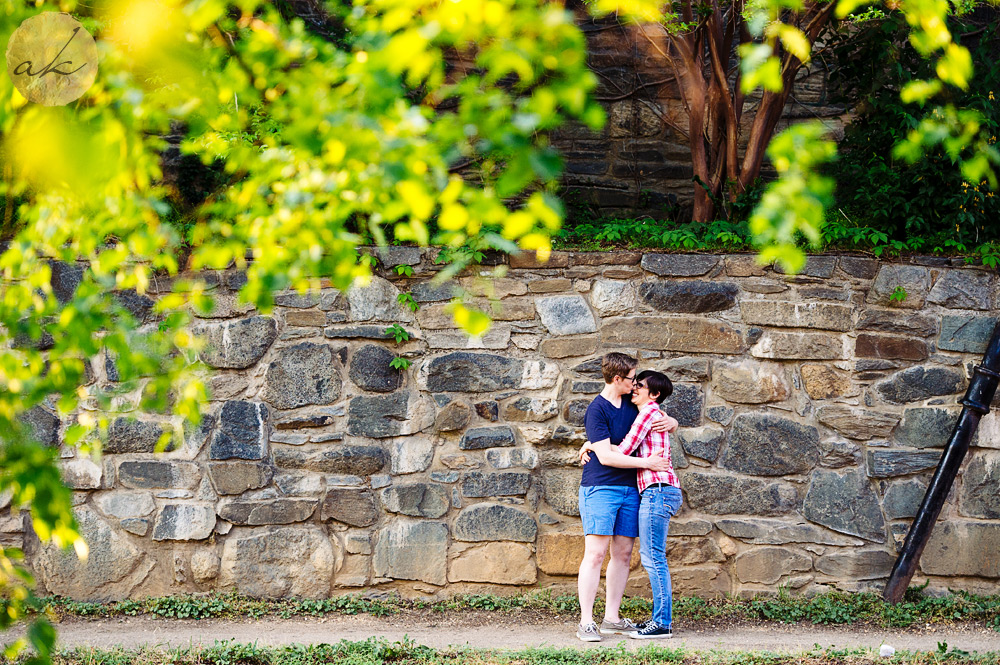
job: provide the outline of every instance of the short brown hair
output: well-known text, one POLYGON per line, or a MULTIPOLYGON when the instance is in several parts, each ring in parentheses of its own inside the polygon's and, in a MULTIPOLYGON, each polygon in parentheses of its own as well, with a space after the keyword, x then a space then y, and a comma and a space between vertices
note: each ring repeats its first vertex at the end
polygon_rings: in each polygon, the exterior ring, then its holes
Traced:
POLYGON ((611 384, 616 376, 625 377, 637 367, 638 361, 634 358, 622 353, 616 352, 612 352, 605 355, 601 358, 601 368, 603 377, 606 384, 611 384))

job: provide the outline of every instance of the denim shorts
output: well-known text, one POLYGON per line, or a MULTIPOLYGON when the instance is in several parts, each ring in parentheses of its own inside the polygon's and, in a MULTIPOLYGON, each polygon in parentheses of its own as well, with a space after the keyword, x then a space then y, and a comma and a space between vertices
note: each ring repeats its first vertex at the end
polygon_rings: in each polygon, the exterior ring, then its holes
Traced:
POLYGON ((584 533, 588 535, 614 535, 635 538, 639 536, 638 519, 640 496, 636 487, 622 486, 581 486, 579 490, 579 504, 584 533))

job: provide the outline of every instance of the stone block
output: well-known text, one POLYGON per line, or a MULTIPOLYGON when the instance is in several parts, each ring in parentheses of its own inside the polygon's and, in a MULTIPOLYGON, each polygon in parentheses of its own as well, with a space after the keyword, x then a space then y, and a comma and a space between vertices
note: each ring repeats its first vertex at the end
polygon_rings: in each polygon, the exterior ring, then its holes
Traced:
POLYGON ((539 298, 535 301, 535 306, 543 324, 550 334, 556 336, 581 334, 595 332, 597 328, 594 316, 581 295, 563 295, 539 298))
POLYGON ((884 478, 911 474, 936 467, 941 456, 941 451, 870 450, 867 454, 868 475, 875 478, 884 478))
POLYGON ((433 408, 429 401, 422 399, 408 391, 402 391, 384 396, 356 396, 351 399, 348 408, 348 419, 347 430, 350 435, 374 438, 385 438, 415 434, 431 426, 434 420, 433 408))
POLYGON ((505 448, 497 449, 488 449, 486 455, 487 460, 492 467, 497 469, 520 468, 534 469, 538 466, 539 461, 537 452, 531 448, 505 448))
POLYGON ((806 363, 801 366, 800 371, 804 389, 811 399, 826 399, 844 396, 852 392, 852 385, 848 373, 823 364, 806 363))
POLYGON ((117 472, 118 481, 123 486, 136 489, 192 489, 198 486, 202 477, 200 467, 197 463, 153 460, 141 460, 137 461, 124 461, 119 464, 117 472))
POLYGON ((388 461, 388 455, 384 449, 374 446, 343 445, 332 448, 325 446, 317 448, 291 448, 274 446, 273 456, 276 466, 286 469, 298 469, 326 473, 365 476, 376 474, 384 468, 388 461))
POLYGON ((330 345, 305 342, 296 345, 280 349, 267 369, 264 399, 279 409, 289 409, 314 404, 331 404, 340 398, 342 387, 342 380, 338 371, 339 362, 335 363, 335 355, 330 345))
POLYGON ((543 469, 542 476, 543 496, 546 502, 559 514, 570 516, 579 516, 579 491, 582 469, 543 469))
POLYGON ((687 505, 694 509, 705 513, 719 515, 735 514, 773 516, 784 514, 797 509, 801 504, 794 486, 783 481, 769 481, 730 475, 697 472, 691 471, 681 475, 681 483, 687 505))
POLYGON ((855 550, 848 552, 834 552, 826 554, 816 559, 815 564, 816 570, 837 579, 860 580, 888 578, 896 558, 894 554, 884 550, 855 550))
POLYGON ((817 409, 816 416, 819 422, 832 428, 843 435, 853 439, 864 440, 887 437, 900 420, 900 416, 896 414, 874 411, 869 409, 835 405, 828 405, 817 409))
POLYGON ((738 330, 729 324, 721 321, 688 317, 639 316, 604 320, 601 330, 601 348, 620 348, 665 350, 694 353, 737 354, 744 350, 743 340, 738 330))
POLYGON ((902 420, 893 433, 893 441, 901 445, 920 448, 941 447, 945 446, 953 431, 959 416, 959 410, 927 407, 929 408, 908 408, 904 410, 902 420))
POLYGON ((535 397, 519 397, 507 403, 504 409, 504 420, 515 422, 543 422, 559 415, 558 403, 554 399, 535 397))
POLYGON ((414 318, 412 312, 398 302, 399 290, 385 279, 373 275, 368 285, 362 285, 358 283, 348 289, 346 296, 350 309, 350 317, 352 321, 376 321, 392 323, 412 322, 414 318))
POLYGON ((556 251, 550 254, 547 261, 539 261, 535 252, 529 251, 522 251, 517 253, 508 255, 511 269, 534 269, 557 268, 565 268, 569 266, 570 253, 566 252, 556 251))
MULTIPOLYGON (((734 283, 699 281, 689 281, 679 282, 669 281, 667 282, 644 282, 639 285, 639 297, 647 305, 656 311, 674 313, 704 313, 728 310, 736 305, 739 289, 734 283)), ((626 310, 619 313, 626 313, 631 310, 626 310)))
MULTIPOLYGON (((832 277, 837 264, 837 256, 827 256, 811 255, 807 257, 806 262, 802 269, 797 275, 801 277, 812 277, 824 279, 832 277)), ((775 271, 780 274, 784 273, 780 263, 776 263, 773 267, 775 271)))
POLYGON ((589 355, 597 350, 600 339, 598 335, 583 335, 558 338, 542 339, 539 344, 539 350, 544 357, 556 359, 589 355))
POLYGON ((447 567, 448 527, 442 523, 403 519, 396 519, 378 531, 372 562, 375 576, 392 579, 416 580, 440 586, 447 584, 447 567))
POLYGON ((702 411, 704 403, 704 395, 700 386, 691 384, 679 384, 674 384, 672 394, 663 400, 660 406, 661 410, 675 418, 679 422, 681 427, 696 427, 702 423, 702 411))
POLYGON ((427 344, 430 349, 486 349, 503 350, 508 347, 511 337, 511 326, 503 324, 493 324, 482 336, 472 337, 463 330, 434 332, 429 332, 426 337, 427 344))
POLYGON ((725 432, 721 428, 710 426, 706 426, 698 428, 687 428, 679 430, 672 439, 678 440, 686 454, 713 462, 717 459, 725 437, 725 432))
POLYGON ((941 332, 938 344, 939 349, 959 352, 980 354, 984 353, 993 331, 999 322, 1000 318, 990 316, 946 315, 941 318, 941 332))
POLYGON ((719 264, 719 257, 710 255, 664 254, 656 254, 648 253, 643 255, 640 265, 645 270, 660 276, 679 277, 688 277, 705 275, 719 264))
POLYGON ((959 496, 959 512, 965 516, 989 519, 1000 519, 1000 453, 982 451, 975 454, 968 463, 961 477, 961 490, 959 496))
POLYGON ((90 459, 81 457, 60 462, 60 470, 64 484, 69 488, 75 490, 89 490, 101 488, 103 472, 102 467, 90 459))
POLYGON ((202 361, 209 366, 218 369, 246 369, 255 365, 265 354, 277 337, 277 323, 272 317, 254 316, 249 318, 210 324, 195 327, 192 332, 198 336, 204 338, 205 347, 200 356, 202 361))
POLYGON ((452 544, 448 577, 448 582, 474 582, 516 585, 534 584, 538 578, 531 545, 509 542, 492 542, 483 544, 474 545, 459 543, 452 544))
POLYGON ((563 418, 568 424, 576 426, 583 426, 586 412, 590 404, 591 400, 587 399, 576 399, 566 403, 563 409, 563 418))
POLYGON ((468 295, 496 299, 502 299, 511 296, 525 295, 528 291, 527 285, 523 280, 498 277, 486 273, 480 276, 465 277, 460 280, 460 285, 468 295))
POLYGON ((338 487, 328 489, 322 503, 321 516, 323 520, 333 520, 358 527, 370 526, 377 521, 379 513, 375 503, 374 495, 370 490, 338 487))
POLYGON ((790 390, 781 367, 773 363, 761 363, 745 359, 737 363, 716 362, 714 370, 712 384, 714 394, 729 402, 743 404, 760 404, 785 400, 790 395, 790 390))
POLYGON ((882 399, 889 403, 900 404, 924 400, 935 396, 955 394, 965 388, 967 382, 963 373, 959 370, 947 367, 927 366, 915 366, 895 373, 875 386, 875 390, 882 399))
POLYGON ((732 592, 732 582, 728 573, 722 565, 708 565, 677 568, 671 568, 672 582, 674 593, 680 595, 717 599, 730 596, 732 592))
POLYGON ((967 309, 988 310, 992 308, 992 297, 995 287, 995 277, 988 272, 981 270, 951 270, 943 273, 937 281, 927 297, 927 301, 952 309, 967 309))
POLYGON ((410 287, 409 292, 416 302, 421 303, 450 301, 455 295, 456 290, 455 285, 451 283, 435 284, 432 281, 415 283, 410 287))
POLYGON ((871 279, 875 277, 879 268, 879 262, 877 259, 849 256, 841 256, 839 263, 841 269, 850 276, 862 279, 871 279))
POLYGON ((481 503, 463 509, 455 519, 453 536, 456 540, 468 542, 501 541, 534 542, 537 534, 537 525, 533 517, 526 512, 510 506, 498 504, 481 503))
POLYGON ((885 491, 882 504, 885 515, 889 520, 900 519, 906 519, 915 517, 927 490, 927 484, 920 479, 914 478, 890 484, 885 491))
POLYGON ((210 459, 215 460, 239 459, 252 460, 261 460, 267 455, 268 425, 269 414, 266 404, 235 400, 225 402, 220 413, 219 426, 212 436, 210 447, 210 459))
POLYGON ((570 290, 572 286, 571 280, 559 277, 560 278, 540 279, 528 282, 528 290, 532 293, 552 293, 566 291, 570 290))
POLYGON ((155 504, 150 493, 144 492, 115 491, 101 494, 96 503, 102 512, 109 516, 121 519, 135 518, 147 516, 155 510, 155 504))
POLYGON ((768 300, 745 300, 740 303, 740 309, 743 321, 749 324, 779 327, 807 328, 845 332, 853 328, 853 310, 851 306, 831 303, 774 301, 768 300))
MULTIPOLYGON (((387 325, 351 325, 349 326, 331 326, 324 329, 324 336, 333 339, 358 339, 389 340, 394 338, 391 334, 387 332, 387 325)), ((416 335, 413 330, 407 330, 412 338, 416 335)))
POLYGON ((327 316, 325 311, 313 309, 307 310, 290 310, 285 313, 285 325, 291 327, 325 327, 327 323, 327 316))
POLYGON ((782 547, 761 547, 743 553, 736 557, 733 569, 740 582, 748 583, 775 584, 783 577, 799 572, 812 570, 812 558, 807 554, 782 547))
POLYGON ((767 330, 749 351, 753 357, 787 360, 840 360, 848 357, 845 340, 843 336, 820 333, 793 333, 767 330))
POLYGON ((926 343, 919 339, 900 337, 895 337, 862 333, 857 336, 855 350, 855 356, 865 358, 897 359, 918 361, 925 360, 928 356, 928 349, 926 343))
POLYGON ((969 576, 991 578, 1000 578, 1000 559, 994 554, 1000 551, 1000 524, 957 520, 953 521, 943 521, 936 526, 921 557, 920 568, 925 575, 952 576, 969 576))
POLYGON ((680 381, 701 382, 708 381, 711 377, 709 362, 706 358, 688 357, 670 359, 657 363, 655 368, 664 373, 673 381, 680 381))
POLYGON ((636 304, 636 295, 635 288, 631 282, 619 280, 599 279, 594 281, 590 293, 590 302, 596 312, 603 317, 626 314, 634 311, 636 304))
POLYGON ((437 414, 435 421, 435 427, 438 431, 445 432, 458 431, 464 429, 471 419, 472 409, 465 403, 457 400, 451 402, 442 408, 437 414))
POLYGON ((456 352, 431 359, 426 365, 426 380, 427 390, 431 392, 491 392, 500 390, 520 388, 527 364, 522 360, 493 354, 462 352, 456 352))
MULTIPOLYGON (((107 440, 103 447, 104 454, 152 453, 156 451, 157 444, 164 431, 159 423, 134 420, 122 417, 114 420, 109 427, 107 440)), ((168 443, 166 450, 172 450, 172 445, 168 443)))
POLYGON ((60 420, 57 416, 41 406, 36 406, 23 413, 19 419, 27 428, 38 442, 43 445, 53 447, 58 445, 60 420))
POLYGON ((922 337, 928 337, 934 335, 938 329, 938 319, 931 314, 893 309, 888 310, 869 308, 861 312, 857 326, 857 330, 871 330, 891 333, 916 335, 922 337))
POLYGON ((349 378, 356 385, 364 390, 381 393, 394 391, 402 385, 404 375, 398 369, 391 367, 390 363, 395 359, 396 355, 385 347, 369 344, 355 351, 352 355, 349 368, 349 378))
POLYGON ((765 267, 758 263, 756 255, 748 254, 743 255, 730 255, 725 257, 726 274, 731 277, 761 277, 765 275, 765 267))
POLYGON ((400 485, 394 485, 381 490, 381 501, 386 511, 415 517, 436 518, 444 516, 450 508, 450 494, 447 489, 435 484, 425 483, 412 483, 400 485))
POLYGON ((307 520, 315 513, 318 503, 315 499, 301 498, 277 498, 275 499, 242 501, 238 500, 227 501, 220 504, 218 508, 218 516, 235 525, 259 526, 266 525, 279 525, 290 524, 307 520))
POLYGON ((152 537, 154 541, 171 540, 203 540, 211 535, 216 523, 216 514, 213 506, 205 504, 183 503, 168 503, 162 507, 156 519, 152 537))
POLYGON ((803 507, 803 514, 807 520, 839 532, 877 542, 886 542, 886 526, 878 500, 862 470, 854 469, 841 473, 817 468, 812 475, 803 507))
POLYGON ((731 537, 755 545, 780 545, 794 543, 829 545, 844 547, 854 547, 863 545, 864 541, 835 533, 811 524, 799 523, 788 523, 778 519, 746 518, 729 518, 717 520, 716 525, 722 532, 731 537))
POLYGON ((904 309, 922 309, 930 287, 930 271, 927 267, 888 264, 881 266, 867 298, 867 302, 872 304, 898 307, 904 309), (898 287, 902 287, 906 292, 906 297, 902 302, 890 300, 892 295, 898 287))
POLYGON ((475 428, 467 431, 460 440, 459 447, 463 450, 478 450, 496 447, 513 447, 515 443, 513 430, 509 426, 504 425, 500 426, 475 428))
POLYGON ((591 266, 614 265, 618 266, 638 264, 642 255, 638 252, 632 251, 602 251, 598 252, 574 252, 570 254, 570 264, 573 266, 591 266))
POLYGON ((733 423, 728 446, 721 463, 725 468, 751 475, 766 476, 777 476, 807 472, 815 466, 820 457, 818 433, 816 429, 787 419, 768 414, 743 413, 737 416, 733 423))
POLYGON ((299 597, 312 598, 323 598, 328 596, 333 572, 340 557, 339 550, 321 530, 300 525, 294 527, 273 527, 268 529, 251 531, 246 535, 231 535, 224 543, 218 580, 220 590, 232 590, 252 597, 275 598, 299 597))
POLYGON ((391 472, 395 474, 407 474, 425 471, 430 465, 434 455, 435 445, 431 439, 414 437, 401 437, 391 441, 390 448, 391 472))
POLYGON ((522 496, 527 493, 531 483, 531 474, 524 472, 514 472, 492 473, 471 472, 463 475, 462 482, 462 496, 473 498, 508 496, 522 496))

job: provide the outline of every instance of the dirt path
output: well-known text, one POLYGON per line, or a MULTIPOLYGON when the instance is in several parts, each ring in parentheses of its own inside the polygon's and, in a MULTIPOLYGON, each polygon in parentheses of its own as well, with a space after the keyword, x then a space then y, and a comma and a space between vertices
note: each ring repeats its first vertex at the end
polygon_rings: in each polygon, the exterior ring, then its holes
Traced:
MULTIPOLYGON (((435 614, 421 613, 375 617, 368 615, 286 619, 268 618, 243 621, 221 620, 172 620, 144 617, 132 617, 97 620, 65 619, 57 626, 62 647, 88 646, 106 648, 121 646, 132 649, 142 646, 159 647, 209 646, 219 639, 273 646, 295 643, 333 643, 341 640, 360 641, 376 635, 392 642, 407 637, 417 643, 437 648, 457 646, 519 650, 530 647, 606 648, 624 640, 630 648, 637 648, 649 643, 614 636, 598 644, 583 644, 574 637, 575 622, 551 617, 479 612, 435 614)), ((675 638, 665 644, 699 650, 742 650, 796 652, 815 646, 844 648, 877 647, 885 642, 899 650, 933 651, 940 642, 971 652, 1000 651, 1000 634, 985 627, 928 627, 919 631, 770 624, 760 626, 702 627, 676 623, 675 638)), ((3 635, 5 644, 11 635, 3 635)))

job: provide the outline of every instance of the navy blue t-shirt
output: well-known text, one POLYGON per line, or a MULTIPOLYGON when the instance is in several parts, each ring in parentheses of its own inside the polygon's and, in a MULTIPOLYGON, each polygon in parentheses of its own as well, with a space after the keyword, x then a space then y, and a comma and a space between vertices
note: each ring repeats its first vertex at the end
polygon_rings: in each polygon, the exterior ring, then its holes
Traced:
MULTIPOLYGON (((638 409, 630 400, 628 395, 622 396, 621 405, 618 409, 603 396, 599 395, 589 405, 585 414, 585 426, 588 440, 592 442, 609 439, 612 445, 620 444, 627 435, 638 414, 638 409)), ((636 487, 636 468, 624 469, 602 465, 595 454, 591 453, 590 460, 584 467, 580 486, 625 486, 636 487)))

